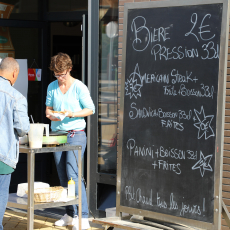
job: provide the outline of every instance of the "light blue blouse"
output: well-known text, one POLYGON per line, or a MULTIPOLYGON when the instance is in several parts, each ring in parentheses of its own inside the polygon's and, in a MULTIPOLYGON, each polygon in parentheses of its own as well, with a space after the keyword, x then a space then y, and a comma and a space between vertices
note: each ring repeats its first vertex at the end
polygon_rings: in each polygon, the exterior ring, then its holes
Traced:
MULTIPOLYGON (((47 91, 46 106, 53 107, 53 111, 60 111, 69 110, 73 112, 78 112, 85 108, 91 109, 95 114, 95 107, 90 95, 89 91, 86 85, 80 81, 76 79, 67 92, 64 95, 61 91, 58 84, 58 80, 55 81, 49 84, 47 91)), ((72 130, 82 130, 86 127, 86 123, 84 117, 79 117, 71 118, 67 117, 60 121, 51 121, 51 127, 52 131, 56 131, 61 130, 65 131, 72 130)))

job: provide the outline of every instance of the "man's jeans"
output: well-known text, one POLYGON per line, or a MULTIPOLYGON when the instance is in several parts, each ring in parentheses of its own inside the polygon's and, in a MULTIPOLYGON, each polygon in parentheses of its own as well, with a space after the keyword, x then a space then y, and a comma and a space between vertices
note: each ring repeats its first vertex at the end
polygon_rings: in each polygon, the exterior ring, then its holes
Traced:
MULTIPOLYGON (((62 187, 67 187, 68 185, 68 181, 72 178, 75 182, 75 192, 77 196, 78 194, 78 168, 75 156, 74 157, 73 151, 64 151, 62 152, 56 152, 54 153, 54 157, 60 182, 60 183, 62 187)), ((70 137, 70 134, 68 134, 67 141, 70 145, 81 145, 82 147, 82 151, 81 158, 83 158, 85 149, 86 147, 86 135, 84 131, 78 131, 75 135, 74 137, 70 137)), ((85 186, 83 180, 82 181, 82 217, 84 218, 88 218, 88 206, 86 192, 85 186)), ((66 206, 66 211, 67 215, 73 217, 78 214, 77 206, 75 205, 69 205, 71 206, 66 206)), ((77 158, 78 159, 78 151, 74 151, 77 158)), ((78 165, 80 163, 78 160, 78 165)))
POLYGON ((9 187, 11 178, 11 174, 7 174, 5 175, 0 175, 0 230, 3 230, 2 222, 6 207, 8 201, 9 193, 9 187))

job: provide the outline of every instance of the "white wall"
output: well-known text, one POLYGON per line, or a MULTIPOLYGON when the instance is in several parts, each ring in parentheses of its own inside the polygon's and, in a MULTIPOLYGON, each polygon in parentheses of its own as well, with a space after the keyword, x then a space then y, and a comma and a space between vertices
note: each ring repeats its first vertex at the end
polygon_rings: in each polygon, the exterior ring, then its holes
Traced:
POLYGON ((15 82, 14 87, 16 89, 27 99, 28 87, 28 70, 27 59, 15 59, 18 61, 20 68, 20 69, 17 81, 15 82))

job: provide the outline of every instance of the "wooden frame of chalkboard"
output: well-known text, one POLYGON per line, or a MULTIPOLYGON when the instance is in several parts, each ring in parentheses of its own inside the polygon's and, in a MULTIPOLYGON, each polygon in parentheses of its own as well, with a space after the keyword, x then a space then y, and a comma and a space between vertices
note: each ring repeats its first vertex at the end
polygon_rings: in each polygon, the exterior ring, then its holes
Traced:
POLYGON ((222 193, 222 172, 223 156, 225 103, 229 15, 229 4, 227 0, 203 0, 183 1, 171 1, 161 1, 134 3, 126 3, 124 7, 124 18, 122 52, 122 72, 119 126, 117 189, 117 215, 123 212, 144 217, 206 229, 221 229, 222 193))

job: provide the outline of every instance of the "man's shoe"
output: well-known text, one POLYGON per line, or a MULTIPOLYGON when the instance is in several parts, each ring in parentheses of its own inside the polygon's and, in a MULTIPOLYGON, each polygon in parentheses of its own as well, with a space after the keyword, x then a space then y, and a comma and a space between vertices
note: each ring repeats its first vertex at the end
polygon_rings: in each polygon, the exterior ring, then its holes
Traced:
POLYGON ((78 223, 78 219, 77 215, 75 218, 73 218, 70 216, 66 214, 60 219, 61 220, 56 221, 54 225, 59 226, 76 225, 74 224, 78 223))
MULTIPOLYGON (((83 230, 87 230, 89 227, 90 229, 90 227, 89 223, 88 218, 82 218, 82 227, 81 225, 82 229, 83 230)), ((77 223, 73 226, 72 230, 79 230, 79 224, 77 220, 77 223)))

